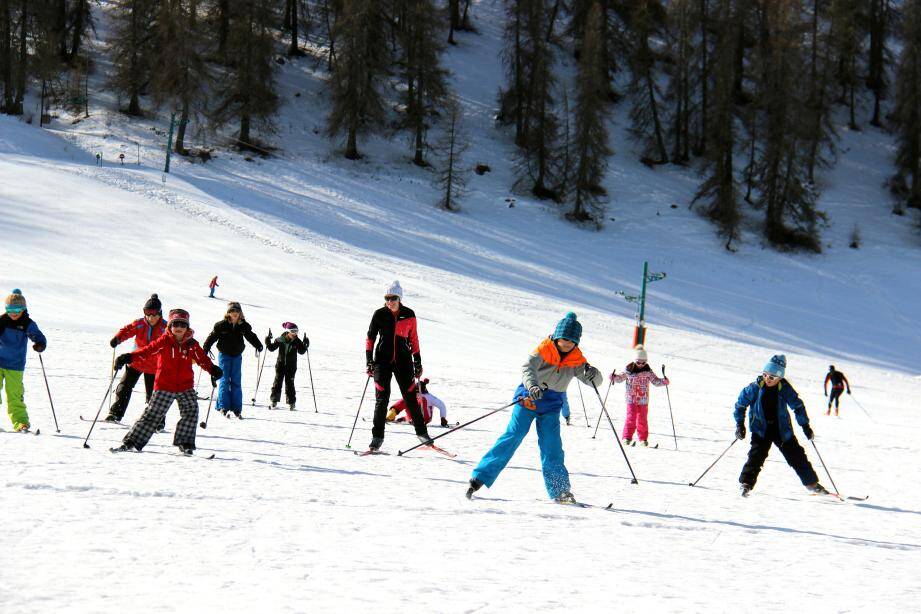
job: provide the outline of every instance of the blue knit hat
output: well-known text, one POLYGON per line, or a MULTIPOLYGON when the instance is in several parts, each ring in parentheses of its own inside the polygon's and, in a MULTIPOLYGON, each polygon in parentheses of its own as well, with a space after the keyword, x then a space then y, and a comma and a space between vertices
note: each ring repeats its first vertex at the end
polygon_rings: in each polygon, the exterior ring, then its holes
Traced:
POLYGON ((577 320, 577 315, 573 312, 568 312, 563 319, 559 321, 551 337, 552 340, 562 339, 566 339, 576 344, 580 342, 582 331, 582 326, 577 320))
POLYGON ((783 378, 785 373, 786 361, 785 355, 773 355, 769 362, 764 366, 763 371, 764 373, 774 375, 783 378))

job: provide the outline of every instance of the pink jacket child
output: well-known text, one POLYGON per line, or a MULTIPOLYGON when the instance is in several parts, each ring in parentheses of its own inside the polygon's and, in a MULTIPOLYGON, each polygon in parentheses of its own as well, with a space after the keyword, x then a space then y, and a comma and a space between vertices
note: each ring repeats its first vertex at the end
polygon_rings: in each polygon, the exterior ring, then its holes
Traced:
POLYGON ((613 371, 609 379, 613 383, 626 382, 625 392, 626 408, 626 418, 622 433, 623 443, 628 446, 636 431, 640 445, 648 446, 648 414, 649 384, 661 386, 670 384, 668 378, 658 378, 647 363, 647 353, 641 344, 635 347, 635 360, 626 366, 625 373, 619 374, 613 371))

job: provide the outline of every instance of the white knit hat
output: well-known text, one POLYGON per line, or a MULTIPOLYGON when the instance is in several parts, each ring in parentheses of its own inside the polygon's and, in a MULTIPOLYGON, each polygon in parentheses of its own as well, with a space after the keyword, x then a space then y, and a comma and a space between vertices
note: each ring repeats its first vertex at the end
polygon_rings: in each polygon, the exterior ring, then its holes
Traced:
POLYGON ((403 296, 403 290, 398 280, 394 280, 389 286, 386 292, 385 291, 385 296, 398 296, 401 300, 403 296))
POLYGON ((634 349, 635 355, 633 360, 642 360, 646 361, 648 359, 646 350, 643 345, 637 345, 634 349))

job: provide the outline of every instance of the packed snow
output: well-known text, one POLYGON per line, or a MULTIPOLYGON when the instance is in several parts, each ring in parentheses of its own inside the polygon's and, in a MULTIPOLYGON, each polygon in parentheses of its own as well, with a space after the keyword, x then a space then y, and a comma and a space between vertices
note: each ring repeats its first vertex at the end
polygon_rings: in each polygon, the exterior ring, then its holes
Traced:
MULTIPOLYGON (((289 102, 281 131, 291 146, 274 159, 250 161, 225 150, 204 167, 176 158, 165 176, 155 134, 104 110, 74 128, 58 121, 49 131, 0 117, 0 295, 19 286, 49 343, 43 359, 61 433, 56 433, 39 359, 31 350, 25 373, 26 400, 36 436, 13 434, 5 414, 0 419, 1 508, 8 514, 0 545, 0 612, 223 611, 354 611, 464 612, 581 610, 728 611, 750 610, 905 611, 921 595, 921 504, 916 396, 921 380, 917 305, 921 290, 919 241, 905 219, 889 216, 883 182, 892 148, 880 133, 851 134, 821 202, 831 216, 822 256, 776 253, 747 231, 738 254, 723 251, 711 225, 685 207, 696 179, 690 170, 648 169, 631 161, 626 142, 618 146, 608 181, 614 203, 605 229, 594 233, 565 224, 551 207, 509 193, 512 146, 488 120, 502 69, 495 65, 479 80, 455 69, 475 147, 494 172, 473 179, 462 214, 439 212, 425 171, 409 166, 402 145, 375 139, 359 164, 338 159, 313 129, 323 117, 304 113, 319 96, 318 69, 307 60, 285 66, 282 85, 289 102), (494 487, 463 498, 471 470, 506 426, 504 410, 439 440, 455 459, 420 450, 396 455, 417 442, 410 426, 388 424, 383 456, 356 457, 369 441, 374 386, 363 399, 365 330, 390 281, 399 279, 419 320, 422 357, 431 390, 447 403, 450 423, 466 422, 509 402, 527 355, 570 309, 584 325, 581 349, 606 374, 629 363, 634 308, 613 292, 637 293, 644 259, 668 277, 649 286, 649 360, 659 374, 664 363, 672 385, 651 390, 650 437, 659 449, 626 448, 636 485, 606 419, 593 439, 601 407, 594 390, 571 384, 572 423, 562 432, 574 495, 592 508, 556 506, 544 492, 535 434, 530 434, 494 487), (138 316, 151 291, 169 308, 186 308, 200 342, 231 300, 238 300, 260 337, 292 320, 310 337, 310 363, 300 360, 297 411, 266 409, 275 356, 270 355, 257 392, 257 361, 251 349, 243 355, 244 417, 240 422, 211 412, 207 429, 198 430, 196 458, 179 457, 171 444, 177 409, 142 454, 109 454, 126 432, 121 426, 97 423, 85 450, 85 436, 110 384, 113 332, 138 316), (796 430, 824 486, 832 487, 817 450, 841 493, 869 499, 844 502, 808 494, 775 448, 750 498, 739 497, 737 480, 749 442, 736 443, 695 488, 691 483, 733 442, 735 398, 774 352, 787 354, 789 379, 805 401, 816 435, 814 447, 796 430), (821 382, 830 363, 847 373, 854 394, 843 398, 840 417, 826 416, 821 382), (119 164, 116 155, 138 147, 142 164, 119 164), (861 226, 864 248, 846 248, 853 224, 861 226), (207 282, 219 275, 218 300, 208 298, 207 282), (351 449, 345 448, 360 405, 351 449)), ((449 53, 451 67, 494 65, 499 20, 480 4, 480 36, 464 35, 449 53)), ((624 415, 623 387, 601 390, 619 434, 624 415)), ((124 422, 131 424, 143 410, 143 387, 138 385, 124 422)), ((212 392, 206 375, 197 386, 202 397, 212 392)))

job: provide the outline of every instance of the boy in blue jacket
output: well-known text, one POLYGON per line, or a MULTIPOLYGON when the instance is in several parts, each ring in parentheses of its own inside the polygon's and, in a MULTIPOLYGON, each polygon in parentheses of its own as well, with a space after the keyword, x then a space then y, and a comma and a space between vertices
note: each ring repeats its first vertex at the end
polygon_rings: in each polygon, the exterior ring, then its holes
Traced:
POLYGON ((774 355, 764 367, 762 375, 742 390, 735 406, 736 437, 741 440, 745 438, 746 432, 744 421, 746 409, 750 407, 749 422, 751 433, 751 448, 739 478, 741 495, 746 498, 755 484, 772 444, 779 448, 786 461, 797 473, 803 485, 812 492, 823 494, 829 493, 818 481, 817 475, 808 459, 804 450, 795 437, 788 409, 792 408, 797 420, 808 440, 812 440, 814 435, 803 403, 790 383, 784 379, 786 360, 784 355, 774 355))
POLYGON ((29 431, 30 423, 24 399, 23 377, 26 358, 28 340, 33 341, 33 349, 38 353, 43 352, 47 344, 46 338, 28 315, 26 300, 19 289, 14 289, 5 301, 5 312, 0 318, 0 391, 5 387, 8 406, 7 411, 15 432, 29 431))

